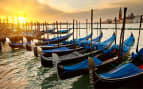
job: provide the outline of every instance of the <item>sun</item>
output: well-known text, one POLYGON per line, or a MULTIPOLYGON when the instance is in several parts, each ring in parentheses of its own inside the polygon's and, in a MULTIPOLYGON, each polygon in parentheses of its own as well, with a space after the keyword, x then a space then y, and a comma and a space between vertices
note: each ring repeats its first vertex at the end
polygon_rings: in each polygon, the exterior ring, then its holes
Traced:
POLYGON ((25 23, 26 23, 26 18, 22 17, 18 17, 18 21, 20 24, 25 23))
POLYGON ((14 23, 17 24, 22 24, 27 22, 27 19, 25 17, 19 16, 15 16, 14 19, 14 23))

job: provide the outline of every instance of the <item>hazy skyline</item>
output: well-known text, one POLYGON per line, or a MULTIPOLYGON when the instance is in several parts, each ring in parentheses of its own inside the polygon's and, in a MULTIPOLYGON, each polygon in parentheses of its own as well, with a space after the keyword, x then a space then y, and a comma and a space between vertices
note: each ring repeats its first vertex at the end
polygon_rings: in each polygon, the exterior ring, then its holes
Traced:
POLYGON ((22 16, 30 18, 34 18, 45 19, 49 21, 60 20, 70 20, 74 18, 77 19, 81 20, 85 20, 86 18, 90 18, 90 9, 93 8, 94 10, 94 17, 95 19, 99 19, 99 17, 101 17, 105 19, 108 18, 112 18, 116 16, 118 16, 119 8, 122 7, 128 7, 128 13, 133 12, 136 14, 143 14, 143 8, 142 3, 143 5, 143 0, 0 0, 0 16, 22 16))

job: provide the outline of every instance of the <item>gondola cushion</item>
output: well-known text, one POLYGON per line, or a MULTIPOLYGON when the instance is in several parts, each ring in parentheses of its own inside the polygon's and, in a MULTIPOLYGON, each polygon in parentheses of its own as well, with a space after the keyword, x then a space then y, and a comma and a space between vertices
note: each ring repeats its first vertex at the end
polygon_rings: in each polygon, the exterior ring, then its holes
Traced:
POLYGON ((57 46, 54 44, 48 44, 45 46, 57 46))
POLYGON ((133 63, 129 63, 124 65, 123 65, 119 67, 114 70, 111 71, 107 73, 100 74, 101 77, 106 78, 119 78, 131 76, 141 72, 143 72, 143 70, 139 68, 135 65, 133 63))
POLYGON ((43 53, 48 53, 55 52, 68 51, 72 50, 66 47, 61 47, 59 48, 46 50, 43 50, 43 53))
MULTIPOLYGON (((70 66, 65 66, 64 68, 65 72, 75 71, 78 70, 88 68, 88 59, 85 60, 79 64, 77 64, 70 66)), ((96 65, 97 66, 103 63, 102 61, 95 57, 93 57, 93 59, 96 65)))

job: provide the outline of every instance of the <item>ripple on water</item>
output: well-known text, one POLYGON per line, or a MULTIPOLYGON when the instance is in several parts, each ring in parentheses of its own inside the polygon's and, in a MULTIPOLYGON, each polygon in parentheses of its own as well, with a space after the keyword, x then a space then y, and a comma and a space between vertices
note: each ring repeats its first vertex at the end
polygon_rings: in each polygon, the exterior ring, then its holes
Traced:
POLYGON ((78 81, 78 80, 81 76, 70 79, 64 80, 59 80, 57 79, 57 75, 55 74, 51 75, 53 76, 48 77, 43 80, 41 86, 42 84, 42 89, 71 89, 73 87, 73 83, 77 81, 78 81))
POLYGON ((0 80, 1 86, 0 84, 0 89, 19 89, 17 88, 22 89, 24 89, 26 84, 27 84, 27 82, 26 77, 23 77, 25 70, 25 69, 22 62, 24 62, 19 60, 21 60, 20 57, 24 56, 19 54, 24 52, 25 53, 27 52, 21 51, 17 51, 19 52, 13 52, 5 54, 2 55, 0 61, 1 61, 0 72, 1 72, 0 75, 1 79, 0 80), (17 76, 17 75, 21 75, 22 76, 17 76), (16 55, 17 54, 19 55, 16 55))

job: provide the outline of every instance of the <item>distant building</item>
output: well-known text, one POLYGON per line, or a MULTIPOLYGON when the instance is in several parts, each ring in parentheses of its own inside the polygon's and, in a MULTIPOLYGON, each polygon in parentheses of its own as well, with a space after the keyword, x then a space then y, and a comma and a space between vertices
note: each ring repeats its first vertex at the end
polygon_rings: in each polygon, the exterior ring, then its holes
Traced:
MULTIPOLYGON (((127 15, 126 19, 126 23, 139 23, 140 21, 140 15, 135 15, 132 11, 131 13, 127 15)), ((122 9, 120 7, 119 12, 119 14, 117 19, 117 23, 120 23, 120 25, 123 21, 122 9)), ((110 18, 107 19, 101 23, 107 24, 111 24, 115 23, 115 19, 108 19, 110 18)))
MULTIPOLYGON (((133 12, 129 14, 126 18, 126 23, 138 23, 140 19, 140 16, 135 16, 133 12)), ((122 23, 123 21, 122 13, 122 9, 120 7, 118 19, 118 23, 122 23)), ((114 22, 114 21, 113 20, 113 22, 114 22)))

